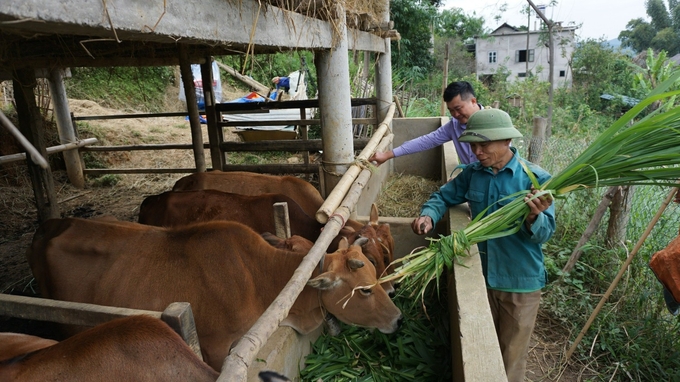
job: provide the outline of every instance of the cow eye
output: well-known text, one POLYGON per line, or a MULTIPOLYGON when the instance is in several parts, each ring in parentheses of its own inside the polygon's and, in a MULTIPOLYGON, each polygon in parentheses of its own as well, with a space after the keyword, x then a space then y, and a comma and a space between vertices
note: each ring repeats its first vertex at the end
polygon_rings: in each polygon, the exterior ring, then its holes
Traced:
POLYGON ((376 265, 376 260, 372 258, 369 258, 369 260, 375 267, 376 265))
POLYGON ((372 293, 372 289, 367 287, 365 288, 360 288, 359 291, 365 296, 370 296, 372 293))

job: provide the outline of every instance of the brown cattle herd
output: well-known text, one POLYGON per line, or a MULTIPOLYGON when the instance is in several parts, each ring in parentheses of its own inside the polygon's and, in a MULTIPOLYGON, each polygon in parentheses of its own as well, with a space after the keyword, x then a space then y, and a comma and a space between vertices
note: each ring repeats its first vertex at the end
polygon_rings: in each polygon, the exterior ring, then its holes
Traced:
MULTIPOLYGON (((230 349, 253 324, 282 290, 324 227, 313 218, 324 200, 314 186, 298 177, 265 175, 256 173, 211 171, 189 175, 177 181, 172 191, 146 198, 140 208, 139 223, 118 221, 114 219, 50 219, 40 226, 26 255, 43 298, 129 308, 162 311, 172 302, 189 302, 192 308, 203 359, 196 356, 177 334, 159 319, 143 316, 122 318, 88 329, 64 328, 71 336, 60 342, 16 333, 0 333, 0 381, 215 381, 230 349), (275 237, 273 203, 287 202, 292 238, 275 237)), ((317 268, 281 325, 291 327, 300 333, 308 333, 322 325, 327 311, 346 323, 392 333, 398 328, 401 313, 387 294, 393 291, 391 283, 378 284, 377 279, 386 274, 393 259, 394 242, 388 225, 378 223, 378 210, 373 206, 367 225, 350 219, 327 250, 322 269, 317 268)), ((262 381, 287 381, 274 372, 260 373, 262 381)))

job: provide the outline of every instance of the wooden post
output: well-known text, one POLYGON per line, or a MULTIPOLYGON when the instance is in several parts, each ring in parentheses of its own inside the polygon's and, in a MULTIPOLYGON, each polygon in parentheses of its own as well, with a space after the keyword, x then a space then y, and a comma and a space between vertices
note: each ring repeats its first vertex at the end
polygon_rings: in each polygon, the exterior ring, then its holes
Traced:
POLYGON ((545 137, 547 122, 546 118, 538 117, 534 117, 533 122, 533 126, 532 137, 530 142, 528 159, 531 163, 540 164, 543 148, 545 137))
POLYGON ((635 187, 633 186, 625 186, 620 188, 619 192, 616 192, 609 207, 610 213, 606 235, 605 244, 607 248, 613 248, 619 245, 625 240, 630 214, 630 210, 635 187))
MULTIPOLYGON (((13 85, 20 128, 21 132, 40 153, 43 158, 47 158, 46 147, 44 140, 44 129, 40 112, 36 104, 34 90, 36 83, 35 73, 33 69, 19 69, 14 72, 13 79, 13 85)), ((59 217, 59 213, 51 168, 44 169, 34 163, 30 155, 27 155, 28 172, 32 182, 38 215, 38 219, 42 222, 48 219, 59 217)))
POLYGON ((215 108, 215 97, 212 85, 213 81, 212 68, 212 58, 207 55, 205 63, 201 64, 201 69, 203 85, 203 90, 205 102, 205 109, 209 139, 212 165, 213 169, 223 170, 223 167, 226 163, 226 156, 219 147, 224 140, 222 127, 217 125, 218 119, 218 114, 215 108))
POLYGON ((194 318, 190 303, 186 302, 173 302, 162 313, 160 318, 163 321, 182 337, 182 338, 192 350, 201 360, 203 359, 201 351, 194 318))
POLYGON ((194 156, 197 172, 206 172, 205 156, 203 146, 203 138, 199 115, 191 65, 185 44, 179 44, 179 58, 181 77, 184 86, 187 109, 189 116, 194 156))
MULTIPOLYGON (((70 117, 70 112, 66 93, 63 80, 63 69, 52 69, 49 73, 49 79, 48 83, 54 108, 60 142, 63 146, 77 141, 75 130, 70 117)), ((70 182, 77 188, 84 188, 85 184, 84 179, 82 162, 78 150, 68 150, 63 153, 67 174, 70 182)))
POLYGON ((276 230, 275 235, 283 239, 287 239, 291 237, 290 222, 289 217, 288 204, 285 202, 278 202, 273 204, 274 212, 274 225, 276 230))
MULTIPOLYGON (((444 65, 443 69, 442 88, 442 94, 443 94, 448 84, 448 76, 449 54, 449 49, 450 45, 448 41, 445 46, 444 65)), ((443 99, 440 102, 440 116, 447 116, 447 106, 443 99)))

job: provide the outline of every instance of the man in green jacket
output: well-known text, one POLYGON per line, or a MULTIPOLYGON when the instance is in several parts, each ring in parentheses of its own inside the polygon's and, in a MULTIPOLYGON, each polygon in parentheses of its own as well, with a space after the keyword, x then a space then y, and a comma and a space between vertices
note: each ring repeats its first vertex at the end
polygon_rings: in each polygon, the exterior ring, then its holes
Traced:
POLYGON ((413 221, 412 228, 416 234, 425 234, 440 220, 451 206, 468 202, 473 218, 481 213, 489 214, 510 202, 504 197, 524 190, 528 191, 524 199, 530 210, 519 231, 511 235, 479 243, 478 246, 487 289, 487 294, 509 382, 523 382, 529 343, 539 306, 541 290, 546 284, 546 274, 541 247, 552 235, 555 229, 554 207, 551 198, 546 196, 534 197, 538 191, 533 189, 531 180, 521 165, 522 161, 542 185, 551 175, 538 166, 521 158, 514 147, 510 145, 511 139, 523 136, 514 126, 508 114, 498 109, 484 109, 473 114, 468 121, 467 129, 458 139, 463 142, 469 142, 478 161, 470 164, 455 178, 443 185, 423 206, 419 217, 413 221))

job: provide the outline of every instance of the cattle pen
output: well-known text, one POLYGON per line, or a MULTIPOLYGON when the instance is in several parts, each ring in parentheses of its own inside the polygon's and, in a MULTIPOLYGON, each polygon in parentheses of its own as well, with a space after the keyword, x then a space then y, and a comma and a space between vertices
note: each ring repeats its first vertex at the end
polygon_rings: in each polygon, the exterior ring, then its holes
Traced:
MULTIPOLYGON (((394 171, 444 180, 457 164, 453 145, 393 161, 372 172, 354 154, 360 149, 359 158, 365 161, 376 149, 381 150, 437 128, 441 123, 440 118, 420 119, 394 118, 390 56, 390 36, 395 37, 386 8, 373 22, 353 22, 351 9, 329 7, 331 17, 321 18, 277 7, 270 2, 209 0, 193 4, 170 0, 152 4, 123 0, 110 0, 99 3, 80 0, 56 2, 45 0, 8 0, 0 5, 0 79, 13 81, 20 132, 27 138, 25 159, 33 186, 39 221, 60 217, 51 169, 43 167, 34 152, 46 159, 48 152, 63 150, 70 182, 83 188, 85 175, 116 173, 116 169, 100 170, 82 168, 80 153, 88 151, 164 149, 169 147, 193 150, 195 168, 153 169, 131 169, 126 173, 183 172, 203 172, 208 169, 283 174, 319 173, 322 194, 332 201, 326 214, 326 228, 301 266, 308 278, 331 240, 351 216, 364 221, 387 176, 394 171), (187 105, 192 141, 191 145, 146 147, 103 147, 77 140, 64 89, 63 77, 69 67, 144 66, 178 66, 187 75, 191 64, 201 64, 203 83, 212 83, 210 64, 214 56, 282 51, 300 49, 314 51, 319 81, 318 100, 274 102, 252 106, 217 104, 210 89, 205 89, 208 142, 204 143, 192 81, 185 81, 187 105), (322 125, 322 139, 292 142, 238 143, 224 141, 223 132, 233 122, 223 122, 222 114, 250 107, 261 109, 283 107, 298 108, 319 107, 320 119, 300 119, 280 122, 299 126, 322 125), (228 152, 266 150, 292 151, 323 150, 322 164, 235 166, 228 163, 228 152), (348 52, 354 50, 375 53, 375 98, 351 99, 349 81, 348 52), (35 103, 34 84, 37 77, 49 78, 62 148, 48 150, 43 143, 43 126, 35 103), (371 139, 354 138, 352 124, 373 124, 376 132, 371 139), (374 118, 352 118, 351 107, 370 104, 375 109, 374 118), (333 195, 336 186, 347 183, 356 185, 347 195, 333 195), (210 164, 205 159, 206 149, 210 154, 210 164)), ((454 381, 503 381, 505 377, 489 309, 477 303, 483 299, 484 288, 479 256, 474 253, 460 266, 455 266, 448 279, 453 376, 454 381)), ((255 381, 259 370, 274 369, 295 378, 313 339, 319 335, 319 331, 304 336, 287 327, 277 327, 288 311, 279 309, 275 320, 260 320, 225 362, 219 381, 255 381)), ((389 223, 395 240, 396 256, 402 256, 427 242, 409 231, 410 219, 381 217, 381 221, 389 223)), ((432 234, 446 233, 464 226, 468 220, 466 208, 451 208, 448 219, 432 234)), ((0 315, 22 315, 16 311, 39 309, 32 317, 59 315, 40 308, 27 308, 8 300, 0 300, 0 315)), ((280 298, 291 302, 307 280, 300 280, 280 298)), ((176 321, 191 321, 185 311, 176 321)), ((92 320, 78 324, 94 325, 92 320)))

